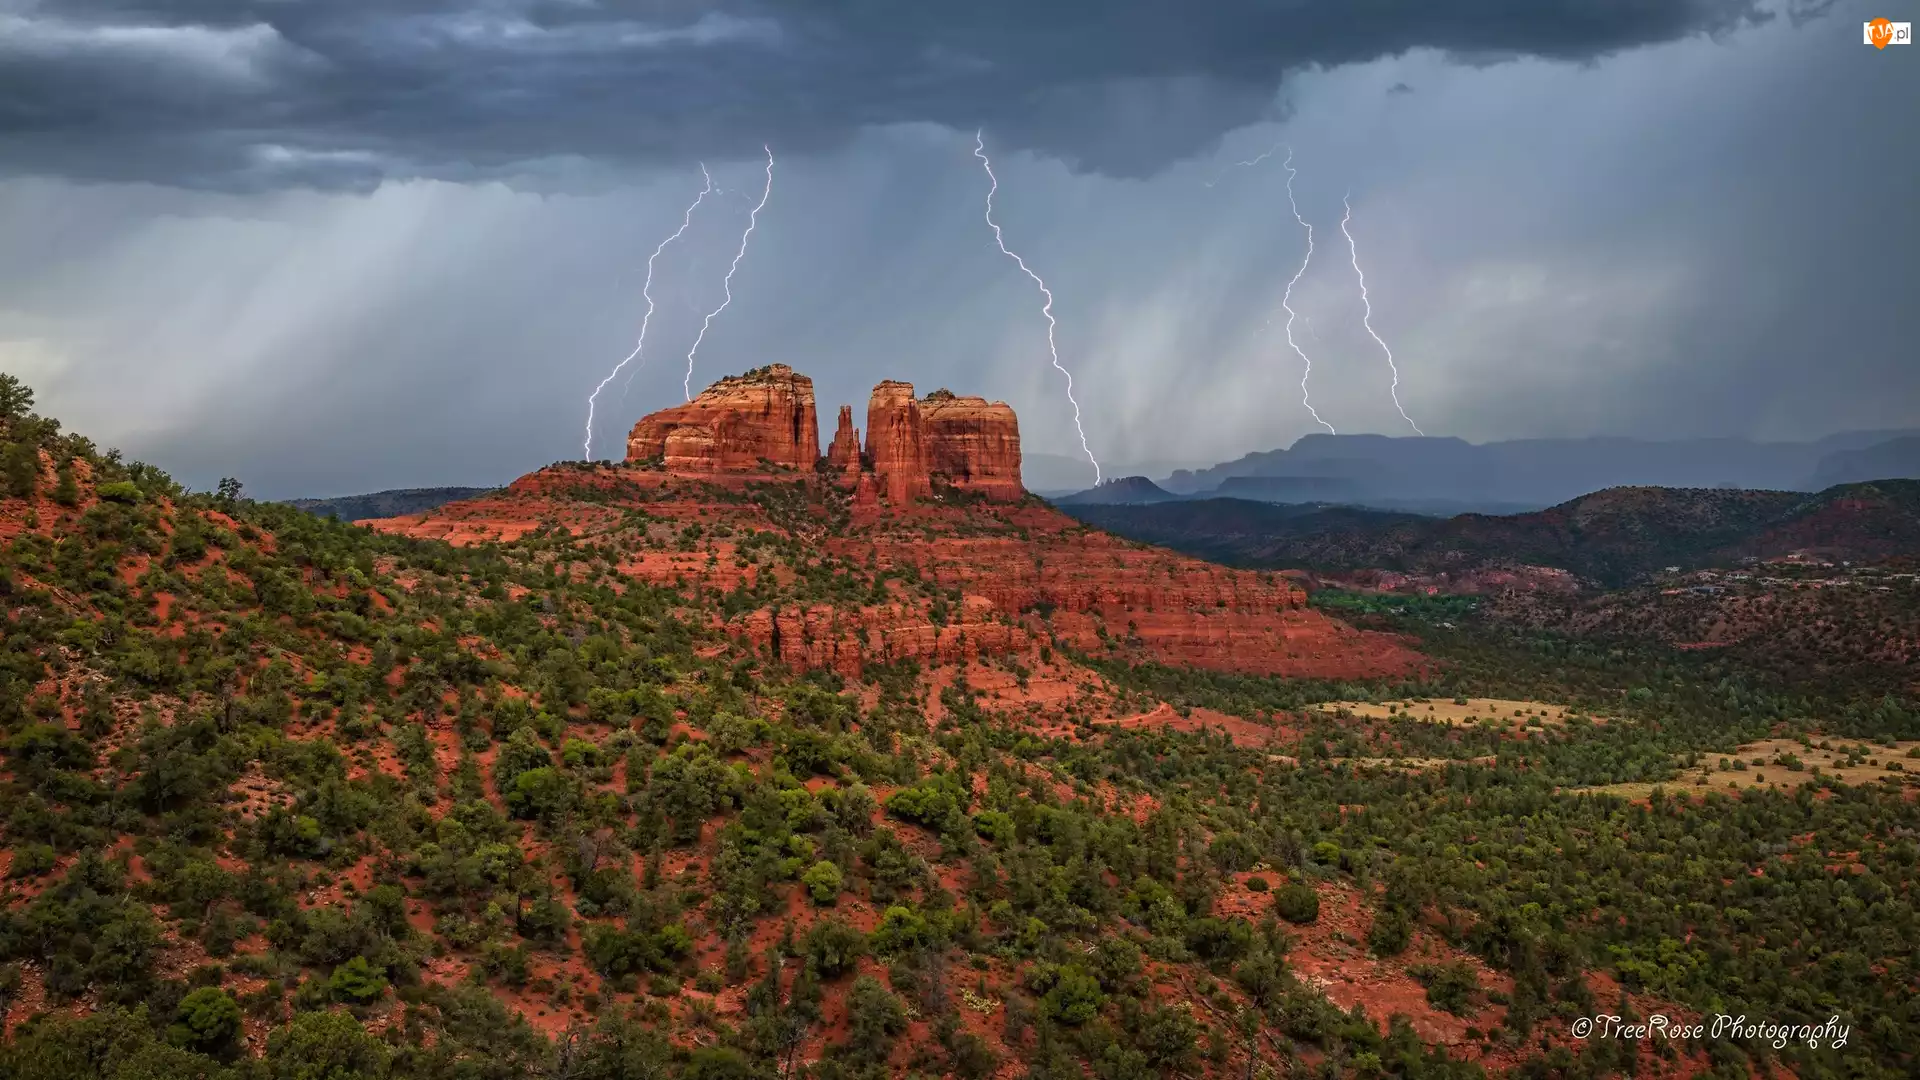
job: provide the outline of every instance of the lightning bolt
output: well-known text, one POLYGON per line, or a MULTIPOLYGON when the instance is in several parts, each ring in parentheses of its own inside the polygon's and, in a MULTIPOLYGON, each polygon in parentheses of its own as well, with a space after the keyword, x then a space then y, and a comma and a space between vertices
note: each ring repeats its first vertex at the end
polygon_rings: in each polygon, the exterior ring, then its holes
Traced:
POLYGON ((1341 224, 1341 228, 1349 243, 1353 267, 1358 278, 1364 306, 1363 323, 1368 333, 1383 349, 1392 372, 1392 382, 1390 390, 1396 409, 1417 434, 1425 435, 1411 419, 1401 405, 1397 395, 1397 388, 1399 379, 1397 367, 1390 349, 1370 325, 1371 308, 1363 272, 1357 260, 1357 246, 1347 226, 1351 216, 1350 191, 1343 196, 1344 215, 1341 224))
MULTIPOLYGON (((634 371, 629 373, 629 378, 624 382, 619 402, 620 406, 624 404, 638 371, 637 366, 634 371)), ((690 297, 683 294, 679 296, 679 303, 691 314, 700 314, 700 309, 690 297)), ((722 193, 723 189, 716 187, 713 193, 718 194, 722 193)))
POLYGON ((1331 434, 1338 434, 1333 426, 1322 419, 1310 403, 1308 383, 1312 368, 1311 360, 1294 338, 1292 329, 1296 314, 1290 305, 1291 291, 1309 265, 1313 251, 1313 227, 1300 215, 1291 182, 1298 171, 1291 166, 1292 151, 1289 146, 1283 166, 1287 172, 1286 189, 1293 214, 1306 233, 1307 250, 1300 267, 1288 284, 1283 295, 1282 305, 1288 316, 1285 331, 1288 343, 1303 361, 1305 368, 1300 384, 1303 404, 1315 420, 1331 434))
POLYGON ((627 364, 640 356, 651 319, 655 311, 655 301, 650 291, 656 261, 665 248, 676 240, 689 228, 692 213, 714 189, 711 175, 702 162, 700 167, 705 181, 702 191, 684 212, 681 226, 658 245, 648 260, 643 292, 647 305, 636 344, 633 349, 596 387, 589 398, 585 430, 585 459, 592 460, 591 446, 593 431, 595 402, 599 393, 610 383, 627 364))
POLYGON ((1251 167, 1271 157, 1284 145, 1277 142, 1273 147, 1251 159, 1237 162, 1232 165, 1222 169, 1211 179, 1203 182, 1204 187, 1213 188, 1232 167, 1251 167))
POLYGON ((997 189, 997 180, 984 149, 983 134, 977 130, 975 156, 980 159, 990 180, 990 188, 986 198, 985 220, 993 232, 1000 251, 1013 260, 1025 274, 1035 282, 1044 298, 1042 311, 1048 322, 1048 343, 1053 365, 1066 379, 1067 395, 1072 406, 1075 424, 1083 450, 1095 469, 1095 487, 1101 483, 1101 468, 1089 446, 1082 422, 1080 408, 1074 394, 1072 375, 1060 362, 1055 341, 1056 320, 1051 311, 1053 296, 1041 277, 1030 269, 1021 257, 1007 248, 1003 240, 1001 228, 992 218, 993 196, 997 189))
POLYGON ((705 316, 701 329, 687 355, 686 375, 683 381, 683 391, 687 400, 691 401, 690 382, 696 354, 712 321, 731 304, 731 280, 746 252, 750 238, 757 224, 757 216, 765 206, 770 196, 773 179, 774 159, 769 146, 762 145, 767 155, 765 188, 762 196, 750 213, 749 222, 742 235, 741 242, 724 279, 725 297, 721 304, 705 316))

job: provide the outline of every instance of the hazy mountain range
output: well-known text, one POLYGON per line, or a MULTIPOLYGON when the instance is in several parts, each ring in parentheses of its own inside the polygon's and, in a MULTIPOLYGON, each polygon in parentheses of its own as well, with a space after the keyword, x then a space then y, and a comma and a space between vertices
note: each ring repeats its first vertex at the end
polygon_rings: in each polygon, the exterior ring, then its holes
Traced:
POLYGON ((1148 503, 1172 498, 1227 497, 1279 503, 1347 503, 1430 513, 1511 513, 1555 505, 1590 492, 1621 486, 1817 491, 1842 483, 1920 476, 1920 433, 1908 431, 1845 432, 1809 443, 1759 442, 1742 439, 1641 440, 1624 438, 1534 439, 1475 444, 1454 438, 1312 434, 1285 449, 1257 452, 1205 469, 1176 469, 1153 484, 1128 483, 1113 490, 1085 491, 1060 501, 1088 505, 1123 502, 1148 503))
POLYGON ((1558 568, 1614 588, 1670 565, 1688 568, 1804 553, 1838 561, 1879 561, 1920 549, 1920 481, 1891 480, 1837 486, 1813 495, 1784 491, 1626 487, 1598 491, 1540 511, 1509 515, 1464 514, 1445 518, 1349 506, 1264 504, 1240 499, 1206 498, 1158 505, 1080 504, 1063 507, 1076 517, 1108 532, 1233 566, 1335 572, 1376 569, 1409 573, 1463 576, 1501 567, 1525 566, 1558 568))

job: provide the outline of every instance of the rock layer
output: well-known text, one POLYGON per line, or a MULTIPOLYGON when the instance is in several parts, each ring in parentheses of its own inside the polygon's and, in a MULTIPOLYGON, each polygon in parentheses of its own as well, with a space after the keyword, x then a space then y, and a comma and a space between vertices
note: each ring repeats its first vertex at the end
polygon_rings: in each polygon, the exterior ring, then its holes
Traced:
MULTIPOLYGON (((826 604, 785 599, 726 619, 728 630, 793 665, 831 667, 852 675, 865 663, 909 659, 933 664, 991 655, 1035 656, 1048 644, 1125 662, 1145 661, 1295 678, 1368 679, 1407 675, 1429 666, 1402 638, 1351 627, 1306 606, 1306 593, 1282 574, 1232 569, 1122 540, 1085 527, 1041 503, 922 503, 906 514, 854 514, 846 526, 831 526, 825 513, 793 515, 777 521, 761 503, 726 498, 721 489, 754 476, 680 478, 664 471, 558 466, 520 479, 504 491, 414 516, 365 523, 383 531, 469 543, 519 536, 547 523, 585 536, 618 528, 625 506, 646 509, 655 543, 622 558, 620 575, 658 585, 728 592, 772 574, 777 584, 790 570, 743 556, 737 538, 750 530, 787 531, 822 556, 881 572, 913 569, 890 580, 883 592, 826 604), (679 524, 732 525, 732 536, 709 533, 690 551, 660 541, 679 536, 679 524)), ((855 507, 879 505, 877 474, 862 471, 853 498, 855 507)))
POLYGON ((976 491, 996 501, 1018 501, 1024 494, 1020 473, 1020 440, 1016 416, 1005 402, 989 402, 981 397, 959 397, 944 389, 935 391, 919 403, 926 434, 926 443, 931 472, 944 475, 958 489, 976 491))
POLYGON ((929 460, 926 445, 924 421, 910 383, 887 380, 876 385, 871 393, 868 410, 867 456, 888 501, 896 505, 931 496, 929 460))
POLYGON ((628 440, 627 461, 660 460, 669 472, 694 475, 759 469, 772 465, 811 473, 820 454, 812 379, 777 364, 716 382, 689 403, 652 413, 634 425, 628 440))

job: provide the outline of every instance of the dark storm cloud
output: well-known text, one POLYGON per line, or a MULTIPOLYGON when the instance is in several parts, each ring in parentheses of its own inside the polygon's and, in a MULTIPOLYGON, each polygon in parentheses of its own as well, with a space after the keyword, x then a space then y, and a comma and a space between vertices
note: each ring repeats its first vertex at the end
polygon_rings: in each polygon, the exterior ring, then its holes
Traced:
POLYGON ((277 0, 0 0, 0 137, 10 145, 2 168, 23 173, 247 190, 300 186, 366 188, 387 177, 567 176, 585 163, 634 164, 751 154, 768 137, 789 151, 834 147, 864 125, 925 121, 966 128, 987 124, 1000 144, 1056 155, 1081 168, 1122 176, 1146 175, 1269 113, 1286 73, 1356 63, 1425 46, 1480 61, 1525 55, 1575 60, 1767 19, 1753 0, 1387 0, 1359 11, 1340 0, 1159 0, 1121 5, 1085 0, 901 3, 897 0, 335 0, 295 4, 277 0))

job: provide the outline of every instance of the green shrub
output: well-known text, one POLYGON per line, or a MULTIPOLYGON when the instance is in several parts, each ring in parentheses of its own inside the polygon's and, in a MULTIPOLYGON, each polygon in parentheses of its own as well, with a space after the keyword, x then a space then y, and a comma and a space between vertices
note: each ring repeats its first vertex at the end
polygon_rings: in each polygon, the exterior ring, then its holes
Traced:
POLYGON ((859 959, 866 951, 867 940, 858 930, 836 919, 827 919, 815 924, 804 939, 804 953, 811 968, 822 978, 834 978, 851 971, 859 959))
POLYGON ((1319 913, 1320 902, 1316 891, 1308 884, 1290 881, 1274 892, 1274 911, 1280 918, 1297 925, 1307 925, 1316 922, 1319 913))
POLYGON ((224 1055, 235 1047, 242 1028, 242 1011, 237 1001, 225 991, 215 986, 204 986, 189 992, 177 1008, 174 1022, 168 1027, 168 1039, 176 1045, 204 1053, 224 1055))
POLYGON ((385 992, 388 982, 383 970, 375 966, 363 956, 354 956, 346 962, 336 967, 327 983, 329 992, 337 1000, 353 1003, 366 1003, 378 998, 385 992))
POLYGON ((831 904, 839 895, 843 886, 843 876, 838 866, 830 861, 822 860, 812 865, 802 876, 801 881, 807 888, 814 902, 822 905, 831 904))

